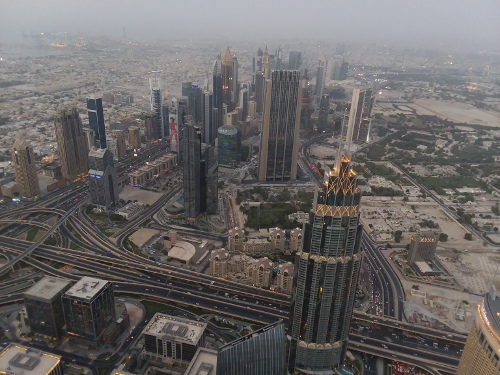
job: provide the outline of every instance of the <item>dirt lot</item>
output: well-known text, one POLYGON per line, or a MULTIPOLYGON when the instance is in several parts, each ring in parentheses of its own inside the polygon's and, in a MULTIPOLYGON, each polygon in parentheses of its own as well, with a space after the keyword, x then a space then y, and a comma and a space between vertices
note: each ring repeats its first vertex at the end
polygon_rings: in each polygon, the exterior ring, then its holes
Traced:
POLYGON ((150 205, 156 202, 162 195, 161 193, 154 192, 141 189, 137 187, 125 186, 120 194, 119 198, 126 201, 130 200, 132 201, 137 200, 137 201, 146 205, 150 205))

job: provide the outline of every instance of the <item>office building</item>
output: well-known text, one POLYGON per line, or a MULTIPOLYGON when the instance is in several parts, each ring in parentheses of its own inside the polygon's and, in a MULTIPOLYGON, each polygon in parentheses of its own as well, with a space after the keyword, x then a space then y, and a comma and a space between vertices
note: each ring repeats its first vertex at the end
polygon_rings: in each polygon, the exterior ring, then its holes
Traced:
POLYGON ((433 232, 423 232, 419 234, 413 234, 412 236, 407 258, 409 264, 412 266, 417 262, 432 262, 434 259, 437 246, 439 238, 439 235, 433 232))
POLYGON ((50 338, 57 339, 62 335, 65 322, 61 298, 64 293, 70 288, 71 284, 69 280, 58 278, 51 276, 45 276, 23 294, 24 301, 31 333, 50 338))
POLYGON ((489 292, 484 296, 483 303, 477 306, 475 319, 468 336, 458 367, 456 375, 485 375, 500 374, 500 299, 497 295, 496 287, 492 286, 489 292))
POLYGON ((98 208, 98 209, 106 211, 117 207, 119 200, 119 194, 116 170, 114 166, 113 153, 108 149, 99 149, 94 147, 89 153, 89 187, 92 204, 98 208))
POLYGON ((255 75, 255 93, 256 111, 258 114, 262 113, 264 107, 265 85, 265 79, 264 74, 262 71, 258 71, 255 75))
POLYGON ((86 99, 87 107, 89 122, 89 126, 92 131, 93 129, 96 144, 94 146, 101 148, 106 148, 106 135, 104 119, 102 101, 102 97, 94 97, 86 99))
POLYGON ((354 302, 359 270, 362 259, 361 241, 362 235, 362 226, 359 222, 359 207, 362 193, 357 187, 357 176, 350 168, 350 159, 344 155, 328 176, 328 181, 320 188, 308 220, 304 226, 303 245, 296 264, 297 272, 293 295, 289 329, 290 343, 288 369, 300 374, 331 374, 342 362, 346 354, 349 328, 354 302))
POLYGON ((202 159, 201 150, 201 133, 198 127, 189 124, 183 127, 182 131, 183 135, 182 139, 184 152, 183 155, 183 179, 184 205, 186 218, 190 220, 196 220, 201 216, 206 215, 206 195, 207 191, 205 171, 206 172, 205 160, 202 159))
POLYGON ((217 137, 217 133, 216 120, 214 117, 214 93, 206 91, 203 94, 203 106, 202 110, 203 116, 202 122, 203 126, 203 132, 204 142, 208 144, 214 142, 217 137))
POLYGON ((241 161, 241 131, 238 127, 230 125, 226 125, 218 128, 218 163, 220 167, 224 167, 233 169, 237 167, 241 161))
POLYGON ((183 159, 183 144, 182 140, 183 134, 182 128, 187 124, 188 108, 188 98, 183 96, 172 98, 172 103, 171 110, 169 127, 170 131, 170 147, 171 151, 177 153, 177 162, 180 163, 183 159))
POLYGON ((239 92, 239 106, 241 109, 241 114, 239 118, 239 121, 247 121, 249 105, 248 106, 249 96, 248 91, 246 88, 242 88, 239 92))
POLYGON ((81 279, 63 295, 62 301, 65 317, 67 333, 69 338, 88 343, 96 347, 102 340, 102 335, 104 331, 116 318, 113 294, 113 284, 108 281, 86 276, 81 279))
POLYGON ((288 181, 296 179, 298 158, 299 132, 301 105, 300 105, 302 86, 301 88, 299 73, 295 71, 272 71, 271 80, 266 81, 266 89, 260 148, 258 175, 258 181, 288 181))
POLYGON ((318 128, 323 129, 327 126, 328 116, 330 108, 330 104, 329 95, 323 95, 320 102, 320 105, 318 117, 318 128))
POLYGON ((125 156, 126 154, 126 144, 125 140, 126 138, 126 134, 124 131, 120 130, 113 130, 111 133, 111 138, 115 140, 116 142, 116 154, 113 152, 115 159, 119 159, 125 156))
POLYGON ((348 62, 342 62, 339 71, 339 80, 346 80, 348 76, 348 72, 349 64, 348 62))
POLYGON ((189 364, 194 357, 198 349, 205 346, 205 330, 208 324, 179 317, 171 316, 159 313, 156 313, 142 332, 144 343, 142 354, 148 359, 163 364, 181 366, 189 364))
POLYGON ((168 139, 170 133, 169 131, 170 113, 169 106, 163 102, 162 106, 162 110, 161 131, 161 138, 164 139, 168 139))
POLYGON ((202 160, 204 161, 205 171, 206 197, 206 210, 207 214, 212 215, 217 214, 218 206, 218 166, 214 144, 202 144, 202 160))
POLYGON ((89 128, 84 128, 83 131, 85 135, 86 143, 88 151, 89 150, 96 145, 96 141, 95 134, 93 130, 89 128))
POLYGON ((158 140, 162 138, 161 119, 153 112, 149 112, 144 115, 145 123, 145 134, 147 141, 153 142, 158 140))
POLYGON ((129 145, 132 149, 136 150, 141 148, 140 130, 139 127, 133 126, 128 127, 129 133, 129 145))
POLYGON ((289 57, 288 68, 290 70, 298 70, 302 64, 302 59, 301 52, 297 51, 290 51, 289 57))
POLYGON ((85 177, 88 171, 88 155, 89 149, 87 148, 85 135, 83 131, 81 120, 77 108, 58 111, 55 117, 55 130, 62 176, 65 180, 72 181, 85 177))
POLYGON ((324 56, 320 56, 317 69, 316 76, 316 80, 315 95, 318 99, 322 97, 324 88, 326 75, 327 67, 327 62, 324 56))
POLYGON ((149 77, 150 91, 150 109, 156 116, 158 120, 158 123, 160 126, 163 125, 163 112, 162 107, 163 107, 161 87, 161 81, 159 77, 149 77))
POLYGON ((266 46, 262 57, 261 64, 261 70, 263 73, 266 80, 270 78, 270 66, 269 55, 267 46, 266 46))
POLYGON ((217 375, 237 374, 254 375, 286 375, 286 340, 284 324, 280 321, 259 329, 249 334, 222 346, 218 349, 217 364, 217 375))
POLYGON ((63 375, 64 373, 63 367, 60 356, 56 355, 33 348, 11 343, 0 352, 0 373, 8 375, 63 375))
POLYGON ((222 59, 220 53, 214 61, 213 74, 213 83, 212 87, 213 97, 214 119, 214 126, 217 130, 222 124, 222 111, 224 100, 223 80, 222 69, 222 59))
POLYGON ((12 163, 14 167, 15 174, 20 196, 24 198, 37 198, 40 194, 40 189, 37 174, 37 169, 33 149, 27 141, 19 134, 13 145, 11 151, 12 163))
POLYGON ((187 97, 188 99, 188 115, 191 115, 195 124, 197 125, 201 125, 203 121, 203 89, 197 85, 193 85, 192 82, 182 82, 182 96, 187 97))
POLYGON ((238 65, 236 57, 231 55, 228 45, 223 57, 221 66, 222 70, 223 90, 223 102, 228 108, 228 112, 232 111, 236 107, 238 98, 238 65))
POLYGON ((371 112, 373 104, 372 88, 364 88, 362 89, 354 89, 353 92, 347 130, 346 141, 351 142, 368 142, 369 140, 371 123, 371 112))

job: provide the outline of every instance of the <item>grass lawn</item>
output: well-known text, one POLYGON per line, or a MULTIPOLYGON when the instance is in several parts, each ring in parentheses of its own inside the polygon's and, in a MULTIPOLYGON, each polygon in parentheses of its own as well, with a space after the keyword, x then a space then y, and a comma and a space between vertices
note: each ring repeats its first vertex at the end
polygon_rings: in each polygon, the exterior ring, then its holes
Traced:
POLYGON ((57 241, 54 236, 51 235, 51 236, 44 241, 44 244, 47 245, 51 246, 55 246, 57 245, 57 241))
POLYGON ((38 234, 39 229, 40 228, 36 227, 29 230, 26 237, 26 241, 33 241, 37 234, 38 234))

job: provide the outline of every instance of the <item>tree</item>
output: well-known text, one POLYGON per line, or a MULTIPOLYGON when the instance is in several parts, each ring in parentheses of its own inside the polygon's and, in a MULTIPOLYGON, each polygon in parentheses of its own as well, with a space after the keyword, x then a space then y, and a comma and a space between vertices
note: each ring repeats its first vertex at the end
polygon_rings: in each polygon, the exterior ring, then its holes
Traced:
POLYGON ((447 242, 448 238, 448 235, 444 233, 440 233, 439 237, 439 241, 442 242, 447 242))
POLYGON ((494 232, 498 232, 498 227, 495 227, 493 228, 494 232))
POLYGON ((399 243, 401 239, 402 235, 402 231, 401 230, 397 230, 394 234, 396 244, 397 243, 399 243))
POLYGON ((465 239, 469 241, 472 241, 472 234, 470 233, 465 233, 464 238, 465 239))

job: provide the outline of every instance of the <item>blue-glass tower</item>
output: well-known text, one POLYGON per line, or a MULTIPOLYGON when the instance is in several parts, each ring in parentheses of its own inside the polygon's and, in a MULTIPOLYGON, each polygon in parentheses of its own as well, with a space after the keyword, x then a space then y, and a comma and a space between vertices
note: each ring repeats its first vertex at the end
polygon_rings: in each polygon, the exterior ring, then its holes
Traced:
POLYGON ((93 98, 86 98, 89 121, 89 127, 93 130, 95 135, 96 147, 103 149, 107 148, 106 139, 105 126, 104 121, 102 99, 101 97, 97 97, 93 98))

